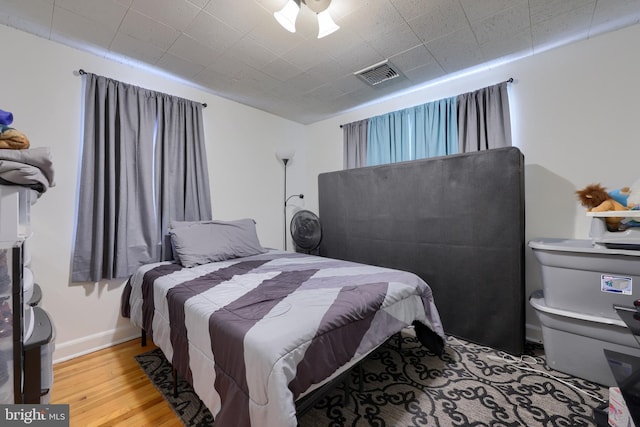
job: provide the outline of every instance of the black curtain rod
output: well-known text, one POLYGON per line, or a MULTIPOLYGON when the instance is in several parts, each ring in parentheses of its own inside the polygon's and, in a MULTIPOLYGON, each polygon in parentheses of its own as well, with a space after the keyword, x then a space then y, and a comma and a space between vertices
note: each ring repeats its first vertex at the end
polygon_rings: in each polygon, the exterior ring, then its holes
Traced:
MULTIPOLYGON (((85 70, 81 69, 79 69, 78 72, 79 75, 84 75, 88 73, 85 70)), ((207 107, 207 103, 201 103, 201 106, 202 104, 203 108, 206 108, 207 107)))
MULTIPOLYGON (((514 81, 514 79, 512 78, 510 78, 506 80, 505 83, 513 83, 514 81)), ((339 126, 340 128, 344 128, 342 127, 345 125, 341 124, 339 126)))

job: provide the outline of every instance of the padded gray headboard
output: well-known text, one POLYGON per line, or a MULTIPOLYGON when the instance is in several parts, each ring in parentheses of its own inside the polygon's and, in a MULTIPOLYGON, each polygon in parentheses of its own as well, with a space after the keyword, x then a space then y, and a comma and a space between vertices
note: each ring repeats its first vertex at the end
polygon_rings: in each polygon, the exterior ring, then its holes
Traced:
POLYGON ((479 152, 319 174, 319 216, 324 230, 319 255, 411 271, 423 278, 433 290, 435 300, 447 334, 515 354, 522 354, 525 340, 524 237, 524 161, 522 153, 515 146, 479 152))

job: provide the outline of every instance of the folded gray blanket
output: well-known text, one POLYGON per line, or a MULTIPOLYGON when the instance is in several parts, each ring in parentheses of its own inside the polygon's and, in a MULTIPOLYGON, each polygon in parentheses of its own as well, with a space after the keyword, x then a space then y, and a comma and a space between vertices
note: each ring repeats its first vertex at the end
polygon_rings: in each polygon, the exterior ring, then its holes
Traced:
POLYGON ((50 187, 55 187, 53 163, 49 147, 39 147, 36 148, 20 150, 4 149, 0 149, 0 184, 8 184, 19 185, 27 187, 37 191, 40 195, 46 191, 50 187))
MULTIPOLYGON (((49 147, 38 147, 22 150, 0 149, 0 171, 11 172, 14 179, 18 179, 16 175, 21 175, 21 180, 27 180, 30 175, 38 182, 42 180, 47 188, 55 186, 54 175, 54 171, 51 153, 49 147), (26 166, 30 166, 35 168, 40 171, 42 177, 35 178, 37 172, 31 170, 26 166), (25 167, 21 168, 13 163, 22 163, 25 167), (1 166, 7 162, 8 164, 3 167, 1 166)), ((13 182, 8 176, 0 175, 0 177, 8 181, 13 182)))
POLYGON ((4 160, 0 160, 0 183, 18 185, 30 188, 41 194, 45 192, 49 187, 49 182, 39 168, 22 163, 4 160))

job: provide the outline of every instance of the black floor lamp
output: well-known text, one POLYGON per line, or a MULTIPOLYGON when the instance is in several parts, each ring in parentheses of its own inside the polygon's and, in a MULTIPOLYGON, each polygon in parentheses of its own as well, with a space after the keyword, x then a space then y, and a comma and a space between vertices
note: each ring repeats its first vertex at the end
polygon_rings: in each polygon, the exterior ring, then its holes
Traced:
POLYGON ((284 186, 283 197, 284 201, 283 222, 283 230, 284 250, 287 251, 287 229, 286 225, 287 221, 287 203, 290 199, 294 197, 298 197, 301 199, 305 196, 302 194, 297 194, 287 197, 287 166, 289 162, 293 157, 294 153, 292 150, 279 150, 276 154, 279 159, 283 162, 284 168, 284 186))

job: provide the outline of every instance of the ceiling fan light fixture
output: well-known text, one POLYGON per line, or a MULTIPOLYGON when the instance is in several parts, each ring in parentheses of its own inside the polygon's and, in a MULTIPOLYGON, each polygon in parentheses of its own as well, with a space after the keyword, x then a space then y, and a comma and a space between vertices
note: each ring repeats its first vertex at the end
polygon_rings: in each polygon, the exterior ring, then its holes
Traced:
POLYGON ((289 0, 281 10, 274 13, 274 16, 280 25, 288 31, 294 33, 296 32, 295 24, 300 7, 300 0, 289 0))
POLYGON ((317 38, 319 39, 324 37, 336 31, 340 28, 333 20, 328 11, 329 10, 325 10, 317 14, 318 23, 319 29, 317 38))
POLYGON ((336 31, 340 28, 333 20, 327 10, 331 3, 331 0, 289 0, 282 9, 274 13, 275 18, 288 32, 296 33, 295 23, 303 2, 311 11, 316 13, 318 24, 318 39, 322 38, 336 31))

